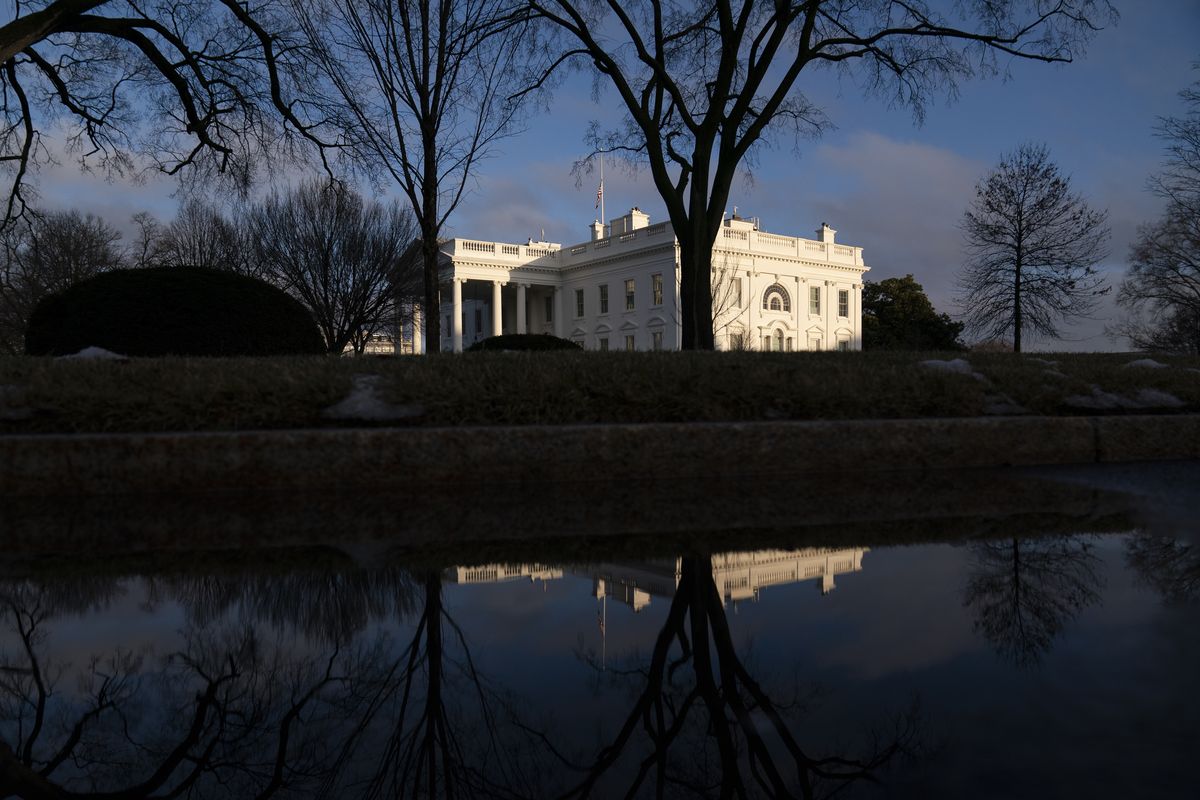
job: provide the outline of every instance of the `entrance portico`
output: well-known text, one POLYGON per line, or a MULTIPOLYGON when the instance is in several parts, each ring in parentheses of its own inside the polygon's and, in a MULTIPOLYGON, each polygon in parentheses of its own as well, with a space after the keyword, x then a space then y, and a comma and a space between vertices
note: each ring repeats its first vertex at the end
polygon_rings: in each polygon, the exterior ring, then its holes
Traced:
POLYGON ((455 276, 444 287, 443 296, 449 295, 450 303, 444 306, 442 349, 460 352, 483 338, 510 333, 551 333, 562 336, 562 287, 541 281, 482 279, 455 276))

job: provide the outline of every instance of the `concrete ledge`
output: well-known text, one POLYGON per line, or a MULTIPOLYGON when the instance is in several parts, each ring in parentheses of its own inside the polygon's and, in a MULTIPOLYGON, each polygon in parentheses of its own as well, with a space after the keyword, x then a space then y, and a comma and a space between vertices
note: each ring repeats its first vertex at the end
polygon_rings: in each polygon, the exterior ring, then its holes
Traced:
POLYGON ((341 429, 163 434, 28 435, 0 437, 0 495, 109 494, 235 490, 372 488, 470 483, 522 483, 564 480, 672 478, 769 475, 780 476, 841 471, 935 469, 1200 458, 1200 415, 1040 418, 1036 417, 834 421, 496 427, 421 429, 341 429))

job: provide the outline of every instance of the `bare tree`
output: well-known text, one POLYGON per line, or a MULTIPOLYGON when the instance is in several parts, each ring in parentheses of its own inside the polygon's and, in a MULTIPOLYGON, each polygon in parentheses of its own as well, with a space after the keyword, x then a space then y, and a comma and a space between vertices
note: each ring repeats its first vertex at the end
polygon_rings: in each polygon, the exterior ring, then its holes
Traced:
POLYGON ((4 232, 3 250, 0 254, 0 349, 13 353, 24 352, 24 333, 30 314, 42 298, 98 273, 125 266, 125 256, 119 245, 120 234, 97 216, 71 210, 41 213, 4 232))
POLYGON ((1101 578, 1098 572, 1099 561, 1089 538, 1074 536, 1043 537, 980 542, 971 546, 972 564, 963 604, 975 612, 975 629, 983 634, 1001 656, 1019 666, 1034 666, 1051 649, 1057 636, 1086 608, 1098 602, 1101 578))
POLYGON ((498 139, 510 132, 523 96, 517 94, 520 58, 530 57, 518 49, 527 31, 511 0, 329 0, 320 7, 297 0, 296 12, 306 28, 321 67, 345 113, 346 128, 362 164, 374 173, 382 173, 404 192, 415 211, 422 252, 425 342, 435 348, 440 340, 440 242, 444 226, 460 202, 476 166, 498 139))
POLYGON ((1183 117, 1161 118, 1157 133, 1167 144, 1167 160, 1164 170, 1151 179, 1151 189, 1165 199, 1167 206, 1162 219, 1141 227, 1131 248, 1129 273, 1120 287, 1116 301, 1130 313, 1115 332, 1126 337, 1139 349, 1200 353, 1200 82, 1180 93, 1189 109, 1183 117))
POLYGON ((580 776, 562 798, 601 796, 637 797, 652 784, 660 798, 667 786, 679 787, 690 797, 830 797, 858 782, 877 782, 878 774, 892 759, 917 753, 921 745, 915 710, 900 716, 887 734, 880 734, 861 756, 816 754, 804 745, 794 720, 789 718, 792 705, 774 700, 737 653, 721 595, 714 580, 712 556, 684 556, 681 560, 678 584, 665 621, 654 642, 649 663, 636 669, 612 671, 635 684, 636 698, 615 735, 591 763, 575 764, 555 747, 554 754, 580 776), (617 793, 604 780, 626 781, 628 787, 617 793))
POLYGON ((193 197, 183 203, 174 220, 161 230, 156 241, 149 246, 151 263, 156 266, 184 266, 226 270, 258 277, 263 273, 262 267, 254 257, 247 227, 227 217, 216 207, 193 197))
MULTIPOLYGON (((63 611, 62 597, 33 582, 4 582, 0 592, 0 728, 0 795, 30 798, 123 798, 236 796, 261 798, 304 793, 326 778, 336 754, 335 737, 352 702, 349 689, 358 676, 374 672, 376 653, 370 648, 350 652, 336 645, 293 655, 263 639, 252 624, 185 629, 183 647, 171 654, 133 653, 117 649, 72 668, 49 652, 52 618, 63 611), (64 685, 75 676, 75 691, 64 685)), ((114 587, 85 587, 110 592, 114 587)))
POLYGON ((350 343, 360 355, 367 340, 395 310, 401 286, 413 280, 399 269, 412 263, 401 258, 415 231, 411 216, 394 203, 389 206, 364 199, 337 182, 310 181, 284 194, 275 194, 251 210, 249 217, 255 258, 269 278, 301 301, 312 313, 331 353, 342 353, 350 343))
POLYGON ((1024 331, 1051 337, 1057 336, 1062 320, 1086 315, 1094 309, 1098 297, 1110 291, 1094 266, 1108 255, 1109 230, 1106 211, 1094 211, 1079 195, 1072 192, 1069 181, 1050 159, 1046 146, 1026 144, 1001 158, 1000 165, 976 185, 976 196, 961 221, 967 259, 959 276, 959 299, 968 328, 982 339, 1012 335, 1014 352, 1021 352, 1024 331))
POLYGON ((297 144, 331 146, 317 134, 325 115, 302 91, 311 83, 310 63, 292 25, 275 0, 251 4, 240 0, 168 0, 149 4, 126 0, 52 0, 11 3, 11 18, 0 27, 0 95, 4 99, 0 121, 0 161, 8 185, 3 220, 25 213, 27 197, 25 183, 31 169, 53 159, 41 136, 46 127, 61 124, 67 129, 67 145, 87 164, 119 175, 136 169, 139 154, 167 173, 176 174, 189 167, 224 175, 241 188, 253 177, 257 163, 298 155, 297 144))
POLYGON ((528 0, 531 9, 566 33, 572 43, 560 60, 587 64, 614 86, 627 115, 624 127, 605 133, 596 128, 590 138, 596 150, 619 150, 647 163, 679 241, 684 350, 714 348, 709 274, 711 255, 735 175, 753 162, 754 149, 774 127, 784 126, 798 136, 816 134, 826 126, 825 116, 797 89, 800 75, 822 65, 861 69, 863 82, 893 103, 911 106, 918 117, 933 92, 943 88, 954 94, 958 80, 977 71, 995 72, 997 58, 1070 61, 1099 25, 1117 17, 1107 0, 1063 0, 1053 3, 1018 4, 976 0, 954 4, 954 17, 940 13, 921 0, 809 0, 805 2, 766 2, 762 0, 658 0, 583 2, 568 0, 528 0))

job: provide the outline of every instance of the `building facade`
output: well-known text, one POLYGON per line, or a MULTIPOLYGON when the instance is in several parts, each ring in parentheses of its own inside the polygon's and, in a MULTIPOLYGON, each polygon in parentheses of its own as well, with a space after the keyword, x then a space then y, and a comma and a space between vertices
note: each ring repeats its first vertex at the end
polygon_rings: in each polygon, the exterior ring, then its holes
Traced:
MULTIPOLYGON (((488 336, 512 333, 547 333, 572 340, 589 350, 646 350, 679 349, 681 340, 679 308, 679 246, 668 223, 650 224, 649 216, 636 208, 607 224, 592 223, 590 240, 573 246, 531 240, 524 245, 455 238, 443 245, 442 350, 457 352, 488 336)), ((862 248, 836 243, 836 231, 823 223, 814 240, 762 232, 756 220, 734 217, 725 219, 713 249, 714 332, 718 349, 789 350, 861 350, 862 277, 870 269, 863 263, 862 248)), ((424 342, 414 345, 415 352, 424 352, 424 342)))

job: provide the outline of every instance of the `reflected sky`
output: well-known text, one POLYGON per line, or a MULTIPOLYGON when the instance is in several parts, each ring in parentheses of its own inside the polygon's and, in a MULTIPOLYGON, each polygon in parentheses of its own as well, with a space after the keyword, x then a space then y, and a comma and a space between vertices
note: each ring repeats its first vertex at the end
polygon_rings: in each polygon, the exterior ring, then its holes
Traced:
POLYGON ((2 582, 0 591, 0 790, 68 789, 78 793, 125 790, 131 795, 330 797, 459 796, 597 797, 634 796, 756 796, 1192 797, 1199 783, 1186 765, 1200 743, 1200 706, 1193 685, 1200 663, 1200 554, 1187 542, 1135 533, 979 540, 956 545, 758 551, 574 564, 396 565, 370 570, 238 570, 220 574, 2 582), (38 718, 39 679, 49 690, 38 718))

